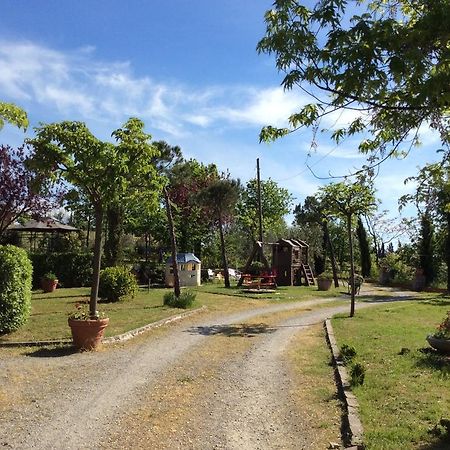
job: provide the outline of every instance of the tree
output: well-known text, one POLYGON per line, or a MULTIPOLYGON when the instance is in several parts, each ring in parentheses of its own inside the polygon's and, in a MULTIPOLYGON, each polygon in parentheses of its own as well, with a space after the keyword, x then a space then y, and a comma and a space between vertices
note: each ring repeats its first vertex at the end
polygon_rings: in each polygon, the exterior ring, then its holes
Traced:
POLYGON ((447 268, 447 290, 450 291, 450 181, 449 177, 450 169, 450 156, 446 155, 440 163, 429 164, 423 167, 419 172, 417 176, 408 178, 405 183, 413 181, 417 184, 416 191, 412 194, 407 194, 399 199, 400 209, 408 203, 414 203, 419 211, 420 215, 428 215, 433 220, 441 224, 443 228, 445 241, 443 250, 444 258, 447 268))
POLYGON ((224 179, 219 179, 208 186, 201 191, 198 196, 200 203, 206 205, 214 211, 220 236, 222 263, 224 274, 225 287, 230 289, 230 282, 224 234, 224 225, 227 220, 233 213, 235 209, 240 190, 240 184, 239 180, 231 180, 226 178, 224 179))
POLYGON ((318 129, 321 119, 336 111, 350 110, 353 118, 348 126, 333 131, 332 138, 338 142, 345 137, 367 132, 372 136, 369 140, 364 133, 358 149, 364 153, 372 152, 372 158, 393 154, 399 150, 400 143, 407 141, 413 144, 418 141, 418 128, 425 123, 439 133, 443 144, 448 145, 450 140, 450 75, 448 37, 448 18, 450 14, 450 3, 446 0, 360 0, 356 9, 354 3, 343 0, 317 1, 311 8, 297 0, 275 0, 273 8, 265 13, 266 35, 258 44, 257 51, 275 55, 277 68, 286 74, 281 84, 287 91, 297 87, 312 99, 312 103, 302 106, 300 111, 290 116, 288 128, 265 127, 260 134, 261 140, 270 141, 305 126, 313 126, 318 129))
MULTIPOLYGON (((290 207, 292 203, 292 196, 287 189, 279 187, 275 181, 270 179, 260 182, 261 190, 262 224, 265 235, 278 235, 286 229, 286 225, 284 221, 284 216, 289 213, 290 207)), ((238 219, 241 225, 254 240, 257 240, 259 227, 258 204, 258 188, 256 179, 251 179, 242 191, 240 199, 237 205, 238 215, 238 219)))
POLYGON ((434 232, 431 218, 429 214, 423 214, 421 218, 421 224, 419 246, 419 262, 420 266, 423 270, 423 274, 425 278, 425 285, 430 286, 434 280, 436 275, 434 256, 434 232))
POLYGON ((353 250, 353 240, 352 221, 354 217, 364 214, 370 214, 376 207, 373 189, 367 185, 361 182, 349 183, 344 181, 339 183, 332 183, 322 187, 319 190, 319 197, 327 209, 330 215, 340 216, 346 220, 347 228, 347 232, 350 254, 350 274, 351 296, 351 302, 350 317, 354 317, 355 307, 355 274, 353 250))
POLYGON ((149 135, 143 131, 144 125, 139 119, 131 118, 122 127, 111 134, 118 144, 102 142, 91 133, 84 123, 67 121, 44 125, 35 129, 36 137, 29 141, 36 151, 30 161, 31 166, 42 173, 55 179, 62 179, 79 188, 82 193, 91 202, 95 216, 95 236, 92 285, 90 299, 90 317, 97 317, 97 303, 101 255, 102 226, 105 211, 108 206, 119 199, 125 200, 136 195, 146 194, 150 201, 160 184, 154 167, 150 161, 159 153, 151 144, 149 135))
POLYGON ((179 275, 177 261, 177 242, 171 200, 168 186, 174 166, 175 166, 183 161, 180 147, 176 146, 171 146, 167 143, 163 141, 153 143, 160 153, 154 157, 152 162, 164 180, 163 189, 162 189, 168 224, 171 244, 172 268, 174 280, 174 294, 177 299, 181 293, 179 275))
POLYGON ((25 163, 26 156, 24 147, 14 149, 3 144, 0 148, 0 237, 4 234, 8 227, 20 217, 24 215, 29 215, 39 217, 43 216, 59 202, 59 196, 57 192, 52 192, 48 187, 45 179, 37 175, 27 168, 25 163))
POLYGON ((361 269, 361 273, 363 277, 369 277, 371 273, 371 261, 369 243, 367 238, 367 234, 364 227, 363 223, 360 217, 358 217, 357 228, 357 234, 360 252, 361 269))
POLYGON ((14 104, 10 103, 0 102, 0 130, 3 128, 5 121, 25 130, 29 124, 27 115, 25 111, 19 107, 14 104))

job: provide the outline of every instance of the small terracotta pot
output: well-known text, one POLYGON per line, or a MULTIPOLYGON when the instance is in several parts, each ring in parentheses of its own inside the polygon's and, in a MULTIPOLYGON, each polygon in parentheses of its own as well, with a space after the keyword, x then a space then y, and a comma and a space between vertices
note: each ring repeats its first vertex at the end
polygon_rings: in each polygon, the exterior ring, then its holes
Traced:
POLYGON ((317 284, 319 292, 320 291, 326 291, 330 289, 332 284, 332 280, 330 279, 317 279, 317 284))
POLYGON ((56 289, 58 284, 58 280, 52 280, 45 278, 41 278, 41 287, 45 293, 47 293, 54 292, 56 289))
POLYGON ((71 329, 74 347, 80 350, 93 350, 98 347, 101 343, 105 329, 109 322, 109 318, 103 318, 105 319, 89 320, 80 320, 68 319, 68 323, 71 329))

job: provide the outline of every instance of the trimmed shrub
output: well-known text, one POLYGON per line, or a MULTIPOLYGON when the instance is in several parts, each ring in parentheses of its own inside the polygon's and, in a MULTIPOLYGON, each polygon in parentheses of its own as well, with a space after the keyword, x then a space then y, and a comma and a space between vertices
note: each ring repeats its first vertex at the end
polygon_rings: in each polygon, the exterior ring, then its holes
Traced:
POLYGON ((343 344, 340 350, 340 356, 344 364, 346 365, 352 362, 352 360, 356 357, 357 353, 355 348, 346 344, 343 344))
POLYGON ((0 246, 0 334, 9 333, 16 330, 26 322, 30 314, 31 308, 31 294, 32 266, 27 254, 24 250, 14 246, 8 245, 6 246, 0 246))
POLYGON ((365 367, 360 363, 353 363, 351 367, 350 372, 350 376, 351 380, 350 383, 352 386, 356 386, 361 385, 364 383, 365 375, 365 367))
POLYGON ((189 290, 185 290, 180 293, 180 295, 177 299, 173 291, 165 293, 163 301, 164 305, 176 308, 187 309, 192 305, 195 300, 196 296, 195 292, 189 290))
POLYGON ((138 289, 136 278, 127 267, 121 266, 117 266, 115 267, 109 267, 102 270, 100 274, 99 297, 104 300, 111 302, 123 301, 133 297, 138 289))
POLYGON ((41 279, 45 273, 50 272, 57 273, 60 286, 68 288, 73 287, 90 286, 92 279, 92 253, 86 252, 65 252, 63 253, 33 253, 29 255, 33 266, 33 288, 39 288, 41 279))

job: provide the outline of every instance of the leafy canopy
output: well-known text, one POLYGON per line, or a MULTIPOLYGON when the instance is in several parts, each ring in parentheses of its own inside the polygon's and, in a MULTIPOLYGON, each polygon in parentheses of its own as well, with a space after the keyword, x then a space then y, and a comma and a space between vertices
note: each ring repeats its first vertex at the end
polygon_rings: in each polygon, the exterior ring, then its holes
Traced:
POLYGON ((0 102, 0 130, 3 128, 5 121, 25 130, 29 126, 28 118, 26 112, 19 107, 14 104, 10 103, 0 102))
POLYGON ((300 110, 289 117, 289 127, 280 129, 270 126, 263 128, 260 135, 261 141, 270 141, 305 126, 319 127, 321 119, 334 111, 349 110, 353 118, 348 126, 334 130, 332 137, 337 143, 347 136, 367 132, 371 134, 370 140, 362 136, 358 149, 364 153, 371 153, 372 158, 396 153, 401 142, 410 141, 411 145, 418 141, 417 130, 423 124, 428 124, 440 133, 442 143, 448 145, 450 139, 449 126, 450 100, 450 47, 448 43, 450 24, 450 2, 446 0, 325 0, 317 1, 313 7, 306 6, 306 2, 295 0, 275 0, 273 9, 265 13, 266 35, 258 44, 257 51, 275 55, 277 68, 286 74, 281 84, 288 91, 297 87, 310 96, 312 103, 300 105, 300 110))

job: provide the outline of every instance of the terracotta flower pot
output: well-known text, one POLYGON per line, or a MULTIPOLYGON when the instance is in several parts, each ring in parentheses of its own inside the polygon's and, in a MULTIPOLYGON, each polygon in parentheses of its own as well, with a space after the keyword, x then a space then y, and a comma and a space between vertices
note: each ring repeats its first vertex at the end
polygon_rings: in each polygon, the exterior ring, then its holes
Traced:
POLYGON ((47 293, 54 292, 56 289, 58 284, 58 280, 49 279, 45 278, 41 278, 41 287, 45 293, 47 293))
POLYGON ((330 279, 322 279, 318 278, 317 281, 318 290, 321 291, 326 291, 330 289, 332 284, 332 280, 330 279))
POLYGON ((450 340, 448 339, 436 338, 432 336, 427 336, 427 340, 431 347, 432 347, 440 352, 448 354, 450 354, 450 340))
POLYGON ((68 318, 68 323, 71 329, 74 347, 80 350, 92 350, 98 347, 101 343, 105 329, 109 322, 109 318, 93 320, 77 320, 68 318))

